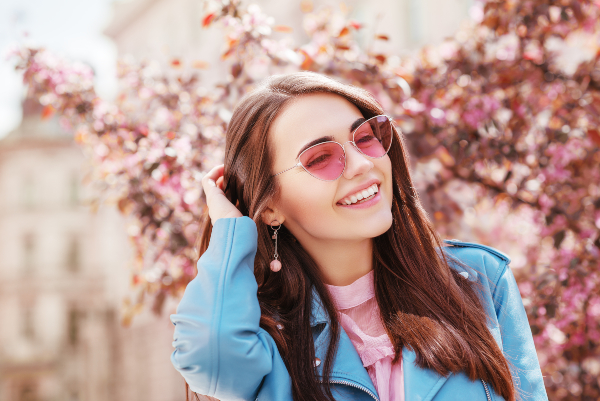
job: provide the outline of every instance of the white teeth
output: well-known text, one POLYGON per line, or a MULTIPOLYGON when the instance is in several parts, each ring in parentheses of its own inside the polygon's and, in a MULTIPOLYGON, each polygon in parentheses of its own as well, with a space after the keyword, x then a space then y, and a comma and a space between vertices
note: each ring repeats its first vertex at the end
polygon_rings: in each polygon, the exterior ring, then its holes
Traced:
POLYGON ((377 184, 373 184, 372 186, 362 191, 358 192, 343 200, 339 203, 350 205, 375 194, 378 193, 378 188, 377 184))

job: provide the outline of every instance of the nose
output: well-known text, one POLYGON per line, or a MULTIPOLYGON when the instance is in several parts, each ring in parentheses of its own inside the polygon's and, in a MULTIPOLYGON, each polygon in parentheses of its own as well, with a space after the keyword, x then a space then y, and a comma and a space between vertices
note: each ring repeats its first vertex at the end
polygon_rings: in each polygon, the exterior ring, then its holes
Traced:
POLYGON ((351 179, 355 176, 369 171, 374 167, 374 163, 366 156, 359 151, 352 143, 352 141, 348 141, 343 145, 345 150, 346 156, 346 164, 345 169, 343 174, 346 179, 351 179), (346 146, 349 142, 351 146, 346 146))

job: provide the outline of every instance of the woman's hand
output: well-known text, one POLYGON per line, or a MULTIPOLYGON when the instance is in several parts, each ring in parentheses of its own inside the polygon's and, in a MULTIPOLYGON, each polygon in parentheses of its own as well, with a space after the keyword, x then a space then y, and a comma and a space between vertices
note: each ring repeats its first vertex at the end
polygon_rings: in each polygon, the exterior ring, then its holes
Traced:
POLYGON ((202 179, 202 184, 204 192, 206 196, 206 200, 209 216, 213 225, 214 225, 217 219, 222 218, 242 217, 241 213, 226 197, 223 191, 223 177, 224 165, 222 164, 215 167, 206 174, 202 179))

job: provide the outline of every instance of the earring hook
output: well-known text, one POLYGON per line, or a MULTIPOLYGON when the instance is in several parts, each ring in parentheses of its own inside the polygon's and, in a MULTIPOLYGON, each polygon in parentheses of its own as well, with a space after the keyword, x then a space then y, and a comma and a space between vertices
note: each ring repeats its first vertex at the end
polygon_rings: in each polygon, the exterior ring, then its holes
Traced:
POLYGON ((274 220, 270 223, 271 228, 276 232, 281 228, 281 223, 277 220, 276 219, 274 220), (275 228, 273 226, 273 222, 277 222, 278 226, 279 227, 275 228))

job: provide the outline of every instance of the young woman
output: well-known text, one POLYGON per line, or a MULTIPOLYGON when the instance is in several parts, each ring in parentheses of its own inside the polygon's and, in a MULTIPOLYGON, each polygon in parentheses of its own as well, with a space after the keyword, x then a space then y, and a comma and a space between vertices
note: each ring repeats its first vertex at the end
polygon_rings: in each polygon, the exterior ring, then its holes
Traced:
POLYGON ((404 139, 370 93, 314 73, 303 72, 273 77, 242 99, 236 108, 227 131, 225 164, 212 169, 202 180, 208 208, 201 239, 197 278, 191 281, 172 320, 175 325, 173 362, 193 392, 226 400, 421 400, 547 400, 546 394, 526 314, 506 255, 490 247, 453 240, 445 247, 427 217, 412 182, 404 139))

